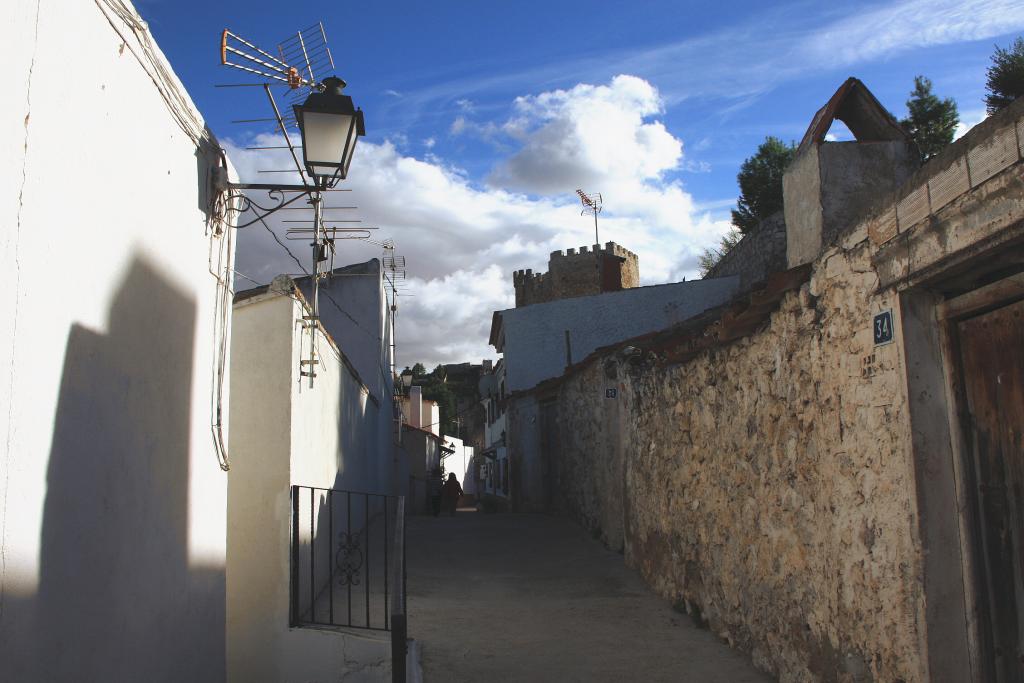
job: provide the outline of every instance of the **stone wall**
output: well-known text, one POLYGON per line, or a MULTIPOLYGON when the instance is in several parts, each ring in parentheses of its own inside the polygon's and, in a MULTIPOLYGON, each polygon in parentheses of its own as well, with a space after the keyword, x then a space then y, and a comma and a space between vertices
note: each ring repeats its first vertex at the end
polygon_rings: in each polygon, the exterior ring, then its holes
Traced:
POLYGON ((547 273, 533 273, 531 269, 516 271, 513 275, 517 307, 635 287, 639 286, 639 273, 638 258, 636 254, 613 242, 607 242, 605 246, 595 245, 552 252, 549 259, 549 269, 547 273))
POLYGON ((528 390, 545 380, 559 377, 568 366, 585 358, 599 348, 679 323, 725 303, 737 293, 738 277, 729 277, 655 285, 522 307, 498 312, 504 336, 503 352, 507 376, 507 388, 511 393, 528 390))
POLYGON ((605 390, 611 381, 598 362, 563 385, 560 406, 563 490, 577 518, 611 544, 624 544, 627 559, 659 592, 702 617, 717 634, 752 654, 758 665, 786 680, 816 680, 835 672, 869 674, 875 680, 922 680, 918 546, 912 463, 904 441, 909 428, 903 411, 898 346, 873 347, 869 313, 893 305, 892 293, 872 294, 879 280, 869 267, 869 249, 862 245, 848 252, 836 252, 798 293, 788 294, 764 330, 728 347, 709 351, 687 364, 669 368, 647 367, 630 375, 628 362, 615 362, 627 440, 608 437, 615 419, 594 419, 610 410, 605 390), (624 480, 625 496, 616 490, 624 480))
POLYGON ((594 355, 543 390, 558 393, 559 449, 554 473, 565 510, 626 558, 653 587, 783 681, 881 681, 970 680, 969 640, 977 635, 964 613, 967 560, 960 552, 965 529, 950 512, 967 503, 938 487, 941 470, 952 460, 936 435, 951 427, 912 420, 929 411, 944 423, 954 413, 945 384, 921 391, 922 374, 942 372, 941 358, 926 372, 922 337, 901 334, 921 322, 935 330, 934 311, 921 316, 908 307, 923 296, 942 296, 941 281, 960 293, 972 268, 984 283, 986 264, 1024 240, 1023 101, 983 124, 916 174, 883 205, 832 242, 811 264, 807 282, 767 305, 765 291, 750 295, 748 304, 762 322, 739 335, 725 334, 743 316, 731 308, 706 317, 699 329, 664 331, 659 339, 639 338, 594 355), (873 316, 891 308, 896 334, 892 344, 874 344, 873 316), (962 180, 955 191, 946 189, 948 177, 962 180))
POLYGON ((740 292, 748 291, 753 285, 766 279, 770 273, 786 270, 786 227, 783 214, 781 211, 761 222, 755 230, 746 235, 718 261, 716 265, 705 275, 705 279, 738 275, 740 279, 740 292))

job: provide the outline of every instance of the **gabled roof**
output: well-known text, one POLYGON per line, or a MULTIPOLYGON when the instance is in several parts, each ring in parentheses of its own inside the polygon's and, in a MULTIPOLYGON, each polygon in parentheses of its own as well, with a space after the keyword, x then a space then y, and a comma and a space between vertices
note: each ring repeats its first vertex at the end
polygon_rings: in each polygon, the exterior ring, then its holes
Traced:
POLYGON ((851 77, 844 82, 828 101, 815 115, 798 148, 798 155, 813 144, 820 144, 836 119, 842 121, 853 134, 858 142, 904 141, 908 143, 911 139, 908 134, 859 79, 851 77))

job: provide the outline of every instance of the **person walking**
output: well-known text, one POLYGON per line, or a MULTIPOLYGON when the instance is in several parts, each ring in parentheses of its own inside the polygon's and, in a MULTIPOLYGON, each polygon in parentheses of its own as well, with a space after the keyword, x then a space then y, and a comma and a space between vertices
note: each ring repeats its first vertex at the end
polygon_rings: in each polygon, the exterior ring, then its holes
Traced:
POLYGON ((438 517, 441 510, 442 492, 444 482, 440 468, 436 467, 431 470, 429 481, 429 494, 431 506, 431 510, 434 517, 438 517))
POLYGON ((463 495, 463 490, 454 472, 450 472, 447 480, 444 485, 442 497, 442 506, 452 516, 456 515, 455 514, 459 498, 463 495))

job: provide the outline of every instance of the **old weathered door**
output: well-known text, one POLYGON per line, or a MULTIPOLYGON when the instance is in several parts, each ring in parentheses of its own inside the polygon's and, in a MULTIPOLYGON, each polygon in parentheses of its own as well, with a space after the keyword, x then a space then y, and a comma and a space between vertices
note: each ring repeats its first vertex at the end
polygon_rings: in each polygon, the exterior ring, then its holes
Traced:
POLYGON ((555 494, 559 487, 558 476, 558 446, 559 442, 558 433, 557 402, 551 398, 541 401, 539 408, 540 416, 540 442, 544 476, 543 491, 543 497, 544 509, 548 511, 552 509, 555 499, 555 494))
POLYGON ((987 631, 983 636, 992 670, 984 675, 1004 683, 1024 681, 1024 647, 1022 643, 1024 608, 1024 300, 962 321, 957 324, 966 402, 965 419, 978 522, 977 554, 981 582, 979 600, 989 614, 980 616, 987 631))

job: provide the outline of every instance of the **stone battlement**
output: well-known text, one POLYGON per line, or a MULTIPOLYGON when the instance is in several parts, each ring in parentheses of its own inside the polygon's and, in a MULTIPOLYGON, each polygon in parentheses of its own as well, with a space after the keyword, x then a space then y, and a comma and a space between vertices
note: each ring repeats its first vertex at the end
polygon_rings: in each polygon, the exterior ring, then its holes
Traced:
POLYGON ((624 258, 637 258, 636 254, 625 248, 613 242, 608 242, 603 246, 598 244, 581 246, 577 249, 573 248, 569 248, 563 251, 559 250, 551 252, 550 259, 569 258, 576 256, 588 255, 592 256, 599 252, 624 258))
POLYGON ((532 269, 526 269, 513 272, 513 281, 516 286, 530 282, 537 284, 543 283, 546 279, 547 273, 533 273, 532 269))
POLYGON ((638 258, 636 254, 613 242, 608 242, 604 245, 595 244, 551 252, 549 260, 549 270, 545 273, 534 273, 532 269, 521 269, 513 273, 517 307, 544 302, 636 287, 639 283, 639 273, 638 258))

